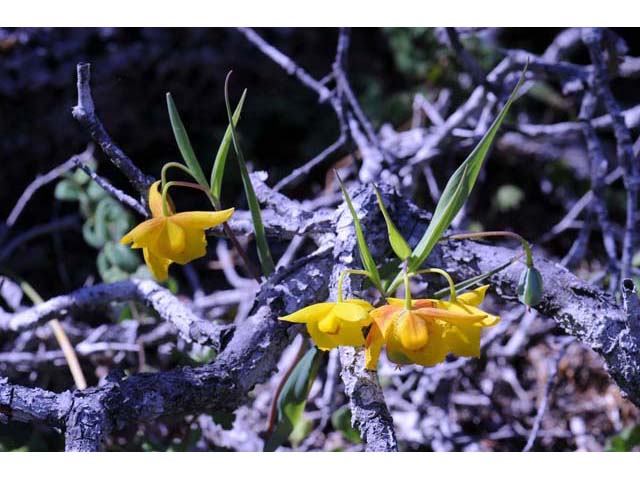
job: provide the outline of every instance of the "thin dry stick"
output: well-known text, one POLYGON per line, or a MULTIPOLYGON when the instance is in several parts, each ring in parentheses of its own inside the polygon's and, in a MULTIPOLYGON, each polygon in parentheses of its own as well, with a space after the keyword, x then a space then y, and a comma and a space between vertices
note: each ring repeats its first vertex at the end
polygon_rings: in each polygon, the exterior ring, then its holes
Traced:
MULTIPOLYGON (((58 320, 54 318, 48 322, 63 353, 68 365, 75 384, 77 389, 82 390, 87 389, 87 383, 81 368, 75 351, 64 329, 58 320)), ((21 288, 34 304, 39 304, 43 302, 42 297, 24 280, 21 284, 21 288)))
POLYGON ((273 431, 277 417, 277 412, 278 398, 285 384, 307 349, 308 345, 306 338, 302 338, 301 344, 294 358, 289 367, 285 372, 277 387, 273 397, 272 403, 267 422, 266 432, 269 434, 273 431))
POLYGON ((559 364, 566 352, 569 345, 573 339, 570 339, 563 344, 560 349, 550 368, 542 399, 537 413, 535 418, 534 423, 523 452, 527 452, 531 450, 538 434, 542 421, 548 405, 550 395, 556 383, 559 364))
POLYGON ((24 208, 37 190, 46 185, 74 167, 76 161, 81 161, 85 158, 91 158, 93 154, 93 146, 89 145, 84 152, 74 156, 51 170, 45 174, 39 176, 29 184, 20 197, 6 220, 6 224, 9 228, 13 226, 22 212, 24 208))
POLYGON ((83 373, 75 351, 63 327, 57 319, 49 320, 49 326, 50 326, 67 362, 76 386, 78 390, 83 390, 87 388, 87 383, 83 373))

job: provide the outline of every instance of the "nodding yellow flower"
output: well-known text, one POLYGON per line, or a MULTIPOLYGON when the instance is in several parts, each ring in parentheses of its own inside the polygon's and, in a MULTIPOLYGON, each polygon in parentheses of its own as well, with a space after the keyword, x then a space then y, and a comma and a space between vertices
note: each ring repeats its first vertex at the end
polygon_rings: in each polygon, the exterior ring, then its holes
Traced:
POLYGON ((166 206, 168 215, 164 215, 162 196, 157 188, 161 181, 155 181, 149 189, 149 206, 152 213, 152 218, 145 221, 134 228, 121 239, 122 244, 133 243, 131 248, 142 248, 145 261, 156 279, 161 282, 168 278, 168 267, 173 262, 183 265, 206 254, 206 246, 205 229, 214 227, 228 220, 234 212, 233 208, 220 211, 192 211, 175 213, 170 203, 166 206))
POLYGON ((311 305, 279 319, 285 321, 296 323, 305 323, 308 332, 319 349, 326 350, 340 346, 363 346, 365 341, 362 329, 372 323, 369 313, 373 309, 372 305, 365 301, 358 299, 349 299, 341 302, 328 302, 311 305))
POLYGON ((374 322, 366 340, 366 368, 375 371, 382 346, 386 345, 387 358, 397 364, 417 364, 425 366, 432 366, 445 360, 447 354, 452 353, 459 356, 480 357, 480 338, 482 329, 499 323, 500 318, 483 311, 477 307, 483 300, 489 286, 485 285, 469 292, 458 295, 454 302, 431 299, 419 299, 412 301, 411 310, 405 310, 404 299, 388 299, 389 304, 371 311, 370 316, 374 322))

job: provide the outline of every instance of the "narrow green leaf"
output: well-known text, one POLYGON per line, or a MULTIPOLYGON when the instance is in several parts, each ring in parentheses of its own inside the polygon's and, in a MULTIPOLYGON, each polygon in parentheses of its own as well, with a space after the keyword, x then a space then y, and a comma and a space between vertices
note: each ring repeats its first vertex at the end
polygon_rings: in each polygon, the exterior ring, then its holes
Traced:
POLYGON ((170 93, 167 93, 166 96, 169 115, 171 124, 175 138, 182 156, 187 166, 190 170, 197 182, 204 187, 209 188, 206 178, 200 164, 192 147, 187 133, 174 102, 170 93))
POLYGON ((231 112, 228 91, 228 84, 230 72, 225 81, 225 101, 233 143, 237 157, 245 194, 250 211, 254 228, 257 251, 263 274, 267 276, 274 272, 275 266, 269 248, 261 214, 260 206, 253 188, 242 150, 241 150, 231 112))
MULTIPOLYGON (((211 192, 214 198, 220 202, 222 183, 226 161, 232 140, 232 131, 231 124, 229 124, 226 130, 217 152, 211 173, 211 177, 210 181, 211 187, 211 192)), ((237 106, 234 112, 233 119, 234 126, 237 126, 245 99, 247 90, 245 89, 237 106)))
POLYGON ((302 416, 306 403, 308 395, 324 355, 322 351, 312 347, 299 361, 285 383, 277 399, 277 414, 275 427, 265 443, 264 451, 274 451, 285 442, 302 416))
POLYGON ((367 244, 356 212, 346 188, 336 171, 336 176, 338 180, 348 207, 352 217, 356 234, 360 255, 363 266, 368 273, 373 284, 382 292, 382 287, 379 272, 367 244))
POLYGON ((390 217, 379 192, 377 186, 374 185, 374 189, 376 194, 379 207, 384 217, 387 226, 389 241, 394 252, 401 260, 406 260, 411 254, 411 250, 406 241, 398 230, 390 217))
MULTIPOLYGON (((439 200, 428 228, 418 244, 414 249, 408 263, 409 271, 416 271, 428 256, 433 248, 465 203, 469 196, 485 159, 497 132, 517 94, 517 93, 525 78, 526 66, 517 84, 506 103, 486 133, 467 158, 451 176, 439 200)), ((390 290, 398 285, 402 275, 400 271, 391 286, 390 290)))
MULTIPOLYGON (((523 255, 518 255, 497 267, 487 272, 467 279, 454 285, 457 293, 461 293, 467 290, 471 287, 482 282, 497 273, 515 263, 523 255)), ((436 299, 441 299, 450 295, 450 288, 446 287, 434 293, 432 297, 436 299)))
POLYGON ((348 405, 344 405, 332 413, 331 418, 331 423, 335 430, 340 431, 346 440, 354 444, 358 444, 362 443, 359 431, 352 426, 351 415, 351 411, 348 405))

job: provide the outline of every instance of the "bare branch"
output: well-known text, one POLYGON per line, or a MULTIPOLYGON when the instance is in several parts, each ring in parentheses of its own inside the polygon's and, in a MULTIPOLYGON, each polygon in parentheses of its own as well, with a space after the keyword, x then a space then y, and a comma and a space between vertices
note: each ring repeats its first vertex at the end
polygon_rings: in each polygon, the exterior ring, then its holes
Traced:
POLYGON ((77 85, 78 93, 77 104, 72 111, 74 117, 83 127, 87 129, 94 141, 98 143, 103 151, 116 167, 122 171, 132 185, 138 192, 145 205, 149 187, 153 182, 153 178, 144 174, 118 146, 114 143, 96 114, 90 86, 90 63, 78 63, 77 68, 77 85))
POLYGON ((119 202, 135 211, 144 217, 148 217, 148 213, 142 204, 130 196, 115 187, 107 180, 99 175, 79 159, 75 158, 74 162, 77 167, 81 169, 106 192, 113 198, 119 202))
POLYGON ((112 302, 119 302, 135 300, 153 309, 163 319, 173 324, 181 335, 188 341, 217 346, 217 340, 216 330, 210 322, 199 318, 184 304, 180 301, 167 290, 150 280, 131 280, 82 288, 69 294, 56 297, 14 315, 6 319, 0 319, 0 330, 9 330, 18 332, 35 327, 53 318, 84 311, 89 311, 103 308, 112 302))
POLYGON ((39 176, 28 185, 16 203, 6 220, 6 225, 9 229, 14 225, 26 205, 37 190, 56 179, 66 172, 72 169, 77 161, 82 161, 86 158, 93 158, 93 147, 89 145, 85 151, 72 157, 43 175, 39 176))

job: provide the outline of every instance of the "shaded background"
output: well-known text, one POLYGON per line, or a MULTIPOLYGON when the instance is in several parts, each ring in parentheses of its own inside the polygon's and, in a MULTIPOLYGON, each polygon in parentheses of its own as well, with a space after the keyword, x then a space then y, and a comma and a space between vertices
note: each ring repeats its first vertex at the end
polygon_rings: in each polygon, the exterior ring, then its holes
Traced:
MULTIPOLYGON (((98 113, 115 142, 145 171, 157 177, 163 164, 180 158, 170 129, 164 95, 172 91, 196 150, 207 171, 227 123, 223 99, 223 85, 226 72, 234 70, 231 93, 237 97, 244 87, 250 91, 240 128, 246 153, 255 170, 267 170, 273 183, 318 153, 338 136, 338 127, 329 105, 319 105, 313 93, 300 85, 232 29, 85 28, 0 29, 0 216, 5 219, 23 188, 39 173, 43 173, 85 148, 90 138, 69 113, 75 102, 75 67, 78 62, 92 62, 92 87, 98 113)), ((377 127, 388 121, 398 130, 409 126, 413 94, 419 92, 432 96, 443 88, 453 88, 455 105, 471 92, 462 90, 456 80, 461 69, 452 52, 437 41, 433 28, 353 29, 349 61, 350 81, 366 113, 377 127)), ((330 69, 337 37, 337 29, 291 29, 257 30, 318 78, 330 69)), ((541 54, 560 29, 502 29, 479 33, 483 40, 470 48, 486 69, 498 62, 500 47, 521 48, 541 54)), ((516 157, 488 163, 497 186, 518 176, 521 186, 541 201, 537 178, 524 178, 518 170, 524 165, 516 157)), ((38 205, 14 227, 22 230, 73 209, 72 205, 55 205, 50 202, 52 187, 43 189, 34 199, 38 205)), ((29 274, 39 272, 53 252, 30 243, 28 259, 19 254, 12 266, 29 274)), ((306 183, 287 193, 296 198, 320 190, 328 168, 326 164, 314 170, 306 183)), ((548 198, 550 205, 528 203, 533 215, 545 212, 540 228, 549 227, 561 217, 553 215, 558 199, 548 198)), ((525 234, 530 233, 526 215, 501 212, 499 224, 525 234)), ((630 80, 615 80, 615 92, 622 105, 633 100, 635 84, 630 80)), ((578 114, 570 107, 563 112, 556 109, 541 112, 545 122, 562 121, 578 114)), ((117 185, 127 189, 124 179, 108 162, 101 162, 100 171, 117 185)), ((228 167, 225 182, 228 192, 239 192, 240 181, 234 169, 228 167)), ((640 40, 633 30, 618 29, 634 52, 640 40)), ((55 287, 55 278, 33 279, 46 293, 55 287)), ((83 251, 83 243, 65 235, 64 244, 68 249, 83 251)), ((88 273, 81 255, 70 270, 79 269, 81 278, 88 273)), ((567 188, 581 188, 572 174, 568 174, 567 188)), ((443 182, 450 171, 435 169, 436 176, 443 182)), ((530 102, 529 108, 534 111, 546 108, 543 103, 530 102)), ((578 52, 574 61, 587 63, 586 52, 578 52)), ((243 197, 225 199, 229 204, 240 205, 243 197)), ((348 153, 348 149, 342 149, 335 160, 348 153)))
MULTIPOLYGON (((237 98, 244 87, 249 91, 240 126, 245 153, 254 170, 267 170, 272 185, 334 141, 339 129, 329 105, 319 105, 316 97, 231 29, 180 29, 132 28, 71 29, 9 28, 0 30, 0 218, 6 218, 19 195, 33 178, 85 149, 90 137, 71 116, 71 107, 76 103, 75 68, 78 62, 92 63, 92 88, 98 114, 114 141, 146 172, 157 177, 164 162, 180 160, 166 112, 165 93, 171 91, 206 172, 209 168, 227 123, 223 95, 225 73, 233 69, 232 95, 237 98)), ((474 85, 459 81, 463 71, 453 52, 439 41, 433 28, 353 29, 349 60, 349 77, 362 107, 377 128, 388 122, 398 131, 410 127, 413 97, 417 92, 432 97, 445 87, 452 90, 454 106, 466 99, 474 85)), ((516 231, 535 241, 564 216, 564 207, 589 188, 587 162, 582 167, 511 155, 508 149, 496 149, 486 167, 486 179, 475 192, 468 216, 487 229, 498 228, 516 231), (548 179, 561 186, 548 193, 543 186, 548 179), (502 188, 517 185, 516 191, 502 188)), ((74 230, 35 239, 19 248, 2 266, 29 280, 45 298, 83 285, 89 277, 96 279, 95 250, 74 230), (59 265, 63 263, 66 273, 61 275, 59 265)), ((329 70, 335 51, 337 29, 262 29, 258 31, 318 78, 329 70)), ((470 39, 467 45, 486 70, 501 58, 500 48, 521 48, 541 54, 560 29, 499 29, 478 32, 478 40, 470 39)), ((76 203, 53 201, 54 183, 38 192, 14 229, 21 232, 56 217, 79 211, 76 203)), ((543 124, 575 119, 578 114, 573 104, 553 104, 555 96, 529 98, 520 107, 543 124)), ((594 359, 575 356, 576 384, 600 392, 611 388, 608 378, 594 359), (602 376, 590 375, 579 369, 593 361, 602 376)), ((289 193, 293 198, 309 198, 324 188, 326 172, 355 148, 349 144, 289 193)), ((637 80, 617 78, 611 86, 623 109, 639 103, 637 80)), ((239 176, 229 161, 225 178, 225 205, 244 206, 239 176)), ((96 151, 100 173, 125 190, 130 189, 122 176, 96 151)), ((433 169, 441 186, 463 156, 445 157, 433 169)), ((544 245, 547 256, 562 257, 574 238, 561 236, 544 245)), ((613 221, 624 219, 624 191, 612 189, 609 196, 613 221)), ((640 51, 640 35, 637 30, 617 29, 636 57, 640 51)), ((592 239, 592 256, 579 268, 600 269, 601 243, 592 239)), ((417 190, 416 202, 427 208, 433 207, 424 186, 417 190)), ((589 63, 585 50, 578 50, 571 60, 577 63, 589 63)), ((220 276, 213 275, 204 280, 209 288, 217 288, 220 276)), ((46 438, 47 449, 60 448, 53 435, 46 438)), ((199 271, 206 271, 205 260, 194 263, 199 271)), ((24 437, 33 439, 30 427, 24 427, 24 437)), ((197 199, 186 199, 186 206, 197 206, 197 199)), ((629 420, 638 414, 629 406, 629 420)), ((567 442, 566 449, 575 449, 575 443, 567 442)))

